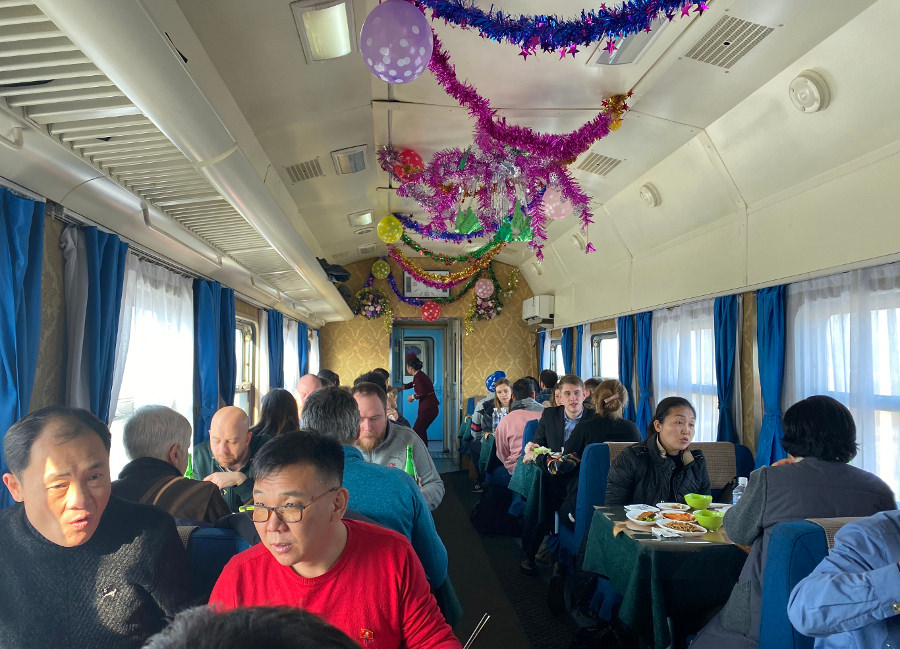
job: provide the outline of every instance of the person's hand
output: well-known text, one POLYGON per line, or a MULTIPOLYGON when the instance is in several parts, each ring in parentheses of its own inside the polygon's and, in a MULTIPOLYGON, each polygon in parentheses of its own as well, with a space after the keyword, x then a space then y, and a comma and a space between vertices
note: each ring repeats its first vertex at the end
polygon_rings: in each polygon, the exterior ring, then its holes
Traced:
POLYGON ((782 459, 775 462, 770 466, 779 466, 794 463, 796 462, 796 458, 792 457, 789 457, 782 459))
POLYGON ((394 408, 388 408, 386 413, 388 418, 392 421, 397 421, 399 417, 399 415, 398 411, 394 408))
POLYGON ((229 487, 237 486, 245 482, 247 479, 246 475, 241 472, 214 472, 204 478, 204 481, 214 482, 221 490, 229 487))
POLYGON ((526 444, 523 462, 527 464, 534 463, 535 459, 533 450, 537 445, 532 442, 528 442, 530 443, 526 444))
POLYGON ((413 394, 411 395, 409 395, 407 399, 408 402, 411 403, 415 401, 415 395, 413 394))

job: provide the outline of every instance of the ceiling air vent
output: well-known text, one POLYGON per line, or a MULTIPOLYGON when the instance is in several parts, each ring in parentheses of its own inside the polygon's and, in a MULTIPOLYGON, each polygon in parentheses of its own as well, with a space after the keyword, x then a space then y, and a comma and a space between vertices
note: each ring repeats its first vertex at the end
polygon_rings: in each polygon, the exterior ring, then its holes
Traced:
POLYGON ((296 184, 305 181, 318 177, 322 177, 325 175, 320 166, 318 158, 312 160, 295 164, 284 168, 292 184, 296 184))
POLYGON ((578 165, 577 169, 603 177, 607 177, 609 173, 617 167, 623 161, 618 159, 591 152, 590 151, 583 161, 578 165))
POLYGON ((373 243, 371 244, 366 244, 358 246, 358 251, 360 255, 365 255, 374 253, 378 245, 373 243))
POLYGON ((729 69, 772 32, 774 28, 727 16, 723 16, 686 54, 686 57, 727 69, 729 69))

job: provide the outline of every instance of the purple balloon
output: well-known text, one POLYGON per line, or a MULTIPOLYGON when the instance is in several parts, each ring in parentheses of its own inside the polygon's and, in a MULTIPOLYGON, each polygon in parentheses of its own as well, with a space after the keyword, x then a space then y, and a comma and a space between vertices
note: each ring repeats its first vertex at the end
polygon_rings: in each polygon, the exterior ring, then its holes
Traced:
POLYGON ((360 48, 363 59, 370 71, 378 78, 389 83, 398 84, 407 83, 419 77, 426 68, 431 58, 433 50, 433 40, 431 28, 424 15, 412 4, 406 0, 387 0, 374 8, 367 17, 362 27, 360 37, 360 48))

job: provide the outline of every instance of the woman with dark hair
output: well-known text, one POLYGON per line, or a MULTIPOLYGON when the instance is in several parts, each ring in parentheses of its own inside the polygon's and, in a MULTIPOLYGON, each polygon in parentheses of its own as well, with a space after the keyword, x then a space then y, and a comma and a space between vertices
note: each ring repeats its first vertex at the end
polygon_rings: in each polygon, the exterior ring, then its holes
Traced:
POLYGON ((297 401, 291 392, 280 388, 276 388, 271 390, 262 397, 260 417, 256 425, 249 429, 255 435, 265 434, 273 438, 283 433, 300 430, 297 401))
POLYGON ((769 467, 763 467, 752 472, 743 496, 725 515, 724 526, 729 538, 736 543, 752 546, 738 582, 724 608, 701 632, 691 645, 692 649, 709 649, 721 647, 755 649, 758 645, 765 551, 773 527, 782 522, 808 518, 863 517, 896 507, 891 488, 875 475, 847 464, 856 454, 856 429, 851 413, 839 402, 829 396, 813 396, 795 404, 785 412, 783 419, 784 434, 781 444, 790 457, 769 467))
POLYGON ((406 355, 406 373, 414 376, 412 381, 403 385, 401 389, 414 388, 414 394, 409 395, 408 402, 419 401, 417 417, 413 429, 428 447, 427 428, 437 418, 439 402, 435 393, 432 381, 422 370, 423 364, 414 352, 406 355))
POLYGON ((688 450, 695 433, 695 410, 689 401, 680 397, 667 397, 658 404, 656 412, 647 429, 645 441, 633 445, 621 452, 611 466, 607 480, 606 505, 648 504, 653 505, 660 501, 675 502, 683 501, 683 496, 688 493, 710 494, 710 483, 702 450, 688 450))
POLYGON ((616 442, 641 442, 640 432, 633 422, 622 417, 622 413, 628 399, 627 390, 621 382, 615 379, 609 379, 599 383, 592 395, 597 416, 585 419, 576 425, 571 435, 564 445, 562 458, 553 459, 546 455, 540 456, 550 472, 565 480, 566 494, 560 510, 560 521, 570 528, 574 527, 574 517, 581 457, 587 445, 595 443, 616 442))
POLYGON ((329 386, 340 387, 340 379, 338 374, 328 369, 320 369, 317 375, 324 387, 329 386))

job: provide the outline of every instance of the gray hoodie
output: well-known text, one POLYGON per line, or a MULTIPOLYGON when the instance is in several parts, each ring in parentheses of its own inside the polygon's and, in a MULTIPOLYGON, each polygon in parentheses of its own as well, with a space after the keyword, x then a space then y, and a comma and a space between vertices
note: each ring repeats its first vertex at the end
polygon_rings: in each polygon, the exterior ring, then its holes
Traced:
POLYGON ((387 430, 384 438, 372 451, 361 450, 363 456, 366 461, 387 466, 396 466, 400 471, 404 468, 406 461, 407 445, 413 445, 414 460, 417 472, 421 482, 421 491, 431 511, 435 510, 442 501, 445 491, 444 484, 425 445, 416 433, 411 429, 389 421, 387 430))

